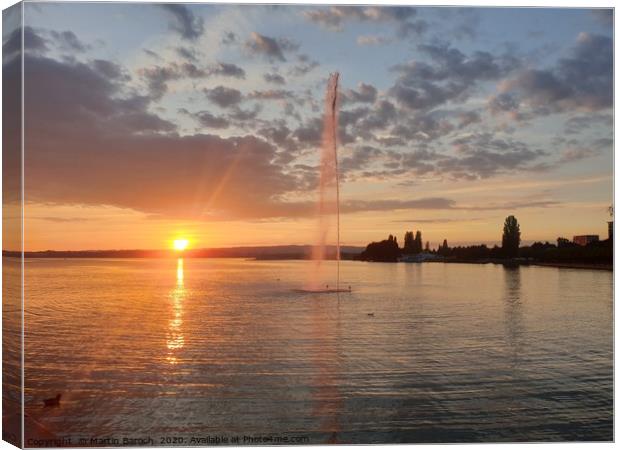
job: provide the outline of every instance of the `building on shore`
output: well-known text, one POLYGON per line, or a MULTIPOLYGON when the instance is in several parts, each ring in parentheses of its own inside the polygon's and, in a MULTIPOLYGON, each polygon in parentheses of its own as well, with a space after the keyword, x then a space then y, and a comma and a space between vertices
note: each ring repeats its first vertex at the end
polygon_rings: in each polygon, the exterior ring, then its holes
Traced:
POLYGON ((597 235, 579 235, 573 237, 573 243, 581 246, 585 246, 591 243, 600 241, 599 240, 599 236, 597 235))
POLYGON ((398 262, 416 262, 435 261, 445 259, 438 255, 425 252, 420 253, 404 255, 398 258, 398 262))
POLYGON ((613 240, 613 235, 614 221, 609 221, 607 222, 608 226, 608 239, 613 240))

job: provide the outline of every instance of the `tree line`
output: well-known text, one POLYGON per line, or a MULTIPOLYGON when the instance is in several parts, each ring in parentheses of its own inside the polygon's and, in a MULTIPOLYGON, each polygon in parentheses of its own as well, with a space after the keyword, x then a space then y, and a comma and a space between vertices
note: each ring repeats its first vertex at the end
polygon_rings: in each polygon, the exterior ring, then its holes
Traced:
POLYGON ((423 247, 422 232, 417 230, 415 234, 411 231, 405 231, 402 249, 398 244, 397 238, 391 234, 386 240, 370 243, 360 255, 361 260, 385 262, 394 262, 403 256, 420 254, 424 252, 446 260, 461 261, 488 261, 513 260, 517 258, 545 262, 567 262, 613 264, 613 246, 611 240, 600 241, 583 246, 577 245, 564 238, 558 238, 557 244, 536 242, 529 246, 520 247, 521 241, 521 232, 520 225, 515 216, 507 216, 503 225, 501 247, 496 245, 491 248, 484 244, 478 245, 449 247, 446 238, 437 249, 431 250, 428 241, 423 247))

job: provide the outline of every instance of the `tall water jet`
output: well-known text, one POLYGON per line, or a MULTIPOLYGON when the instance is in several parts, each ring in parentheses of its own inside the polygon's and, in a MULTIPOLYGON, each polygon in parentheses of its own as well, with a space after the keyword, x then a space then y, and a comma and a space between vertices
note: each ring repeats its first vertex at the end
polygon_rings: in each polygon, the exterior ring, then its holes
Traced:
POLYGON ((338 115, 339 97, 338 93, 339 73, 330 74, 325 97, 325 106, 320 164, 319 196, 318 207, 318 238, 312 254, 315 266, 310 288, 314 290, 339 290, 340 278, 340 264, 339 195, 338 152, 338 115), (330 279, 325 275, 323 261, 327 259, 327 248, 329 233, 331 229, 335 218, 336 266, 336 283, 335 288, 329 289, 329 283, 323 283, 330 279))

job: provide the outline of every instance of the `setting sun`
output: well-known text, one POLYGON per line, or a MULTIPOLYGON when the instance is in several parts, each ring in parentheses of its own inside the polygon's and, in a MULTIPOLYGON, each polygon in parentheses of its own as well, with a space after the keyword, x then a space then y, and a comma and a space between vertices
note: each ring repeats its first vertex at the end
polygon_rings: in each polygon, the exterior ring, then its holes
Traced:
POLYGON ((180 251, 182 251, 186 249, 189 243, 190 242, 186 239, 175 239, 173 242, 173 246, 175 250, 180 251))

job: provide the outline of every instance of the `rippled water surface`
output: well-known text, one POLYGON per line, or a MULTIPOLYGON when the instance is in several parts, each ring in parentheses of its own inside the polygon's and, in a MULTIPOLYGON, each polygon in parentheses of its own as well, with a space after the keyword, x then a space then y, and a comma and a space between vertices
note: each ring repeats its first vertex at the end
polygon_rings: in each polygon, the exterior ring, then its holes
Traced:
MULTIPOLYGON (((353 287, 352 293, 310 294, 294 291, 304 285, 312 266, 308 261, 182 260, 27 260, 26 265, 25 412, 51 433, 73 439, 151 437, 158 446, 162 439, 214 436, 284 436, 307 443, 612 440, 612 272, 532 267, 506 269, 496 265, 341 263, 342 280, 353 287), (63 393, 60 408, 42 408, 42 399, 63 393)), ((37 432, 26 429, 26 440, 37 432)))

